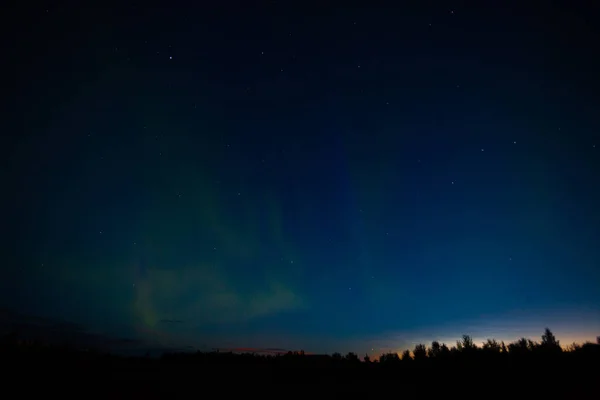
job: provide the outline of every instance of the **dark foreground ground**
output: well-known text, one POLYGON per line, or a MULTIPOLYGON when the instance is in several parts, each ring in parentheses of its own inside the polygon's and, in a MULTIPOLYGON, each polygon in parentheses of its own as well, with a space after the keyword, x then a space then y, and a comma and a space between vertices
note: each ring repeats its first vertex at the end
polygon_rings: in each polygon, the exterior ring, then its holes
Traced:
POLYGON ((483 357, 475 355, 443 359, 388 363, 367 363, 327 357, 297 355, 273 357, 216 353, 171 356, 160 359, 142 358, 125 358, 101 354, 60 349, 3 349, 1 353, 3 391, 12 394, 4 398, 51 396, 86 398, 187 398, 230 398, 242 396, 250 398, 337 398, 354 396, 397 398, 503 398, 600 399, 600 358, 598 354, 569 354, 526 356, 495 355, 483 357))

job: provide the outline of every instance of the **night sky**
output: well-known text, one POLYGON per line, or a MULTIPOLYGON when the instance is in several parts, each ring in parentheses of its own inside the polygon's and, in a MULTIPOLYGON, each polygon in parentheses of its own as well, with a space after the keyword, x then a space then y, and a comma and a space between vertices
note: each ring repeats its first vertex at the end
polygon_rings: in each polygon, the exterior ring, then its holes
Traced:
POLYGON ((600 102, 597 10, 549 5, 528 9, 505 2, 450 3, 418 1, 415 5, 338 7, 274 1, 264 2, 198 2, 196 8, 59 8, 50 5, 8 10, 11 32, 3 56, 6 104, 2 124, 0 305, 17 312, 70 321, 102 334, 142 340, 147 346, 243 347, 379 354, 437 340, 451 344, 464 333, 479 341, 489 337, 511 341, 525 335, 537 340, 547 325, 563 343, 593 339, 600 333, 600 102))

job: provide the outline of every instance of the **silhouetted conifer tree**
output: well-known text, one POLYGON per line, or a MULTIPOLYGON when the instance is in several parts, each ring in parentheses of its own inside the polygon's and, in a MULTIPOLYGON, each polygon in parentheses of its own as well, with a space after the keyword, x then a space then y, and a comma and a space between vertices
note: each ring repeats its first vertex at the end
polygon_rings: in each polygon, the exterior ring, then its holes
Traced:
POLYGON ((561 352, 562 350, 559 342, 549 328, 546 328, 542 336, 542 340, 539 346, 539 348, 545 352, 549 352, 552 353, 557 352, 561 352))
POLYGON ((405 350, 402 354, 401 360, 405 362, 409 362, 413 360, 412 358, 409 350, 405 350))
POLYGON ((414 360, 421 361, 428 359, 427 358, 427 350, 424 344, 417 344, 413 350, 414 360))
POLYGON ((492 354, 499 354, 501 351, 501 347, 499 343, 494 339, 487 339, 487 341, 483 343, 482 349, 487 353, 492 354))
POLYGON ((396 364, 400 359, 397 353, 385 353, 381 355, 379 360, 381 364, 390 365, 396 364))
POLYGON ((440 356, 441 351, 441 347, 439 342, 437 341, 433 341, 430 348, 428 350, 428 356, 431 358, 436 358, 440 356))

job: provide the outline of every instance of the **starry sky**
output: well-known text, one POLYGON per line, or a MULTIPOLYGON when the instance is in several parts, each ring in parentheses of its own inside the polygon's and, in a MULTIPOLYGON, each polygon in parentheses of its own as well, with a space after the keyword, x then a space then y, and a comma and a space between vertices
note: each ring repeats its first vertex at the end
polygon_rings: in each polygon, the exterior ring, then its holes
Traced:
POLYGON ((265 2, 232 2, 188 8, 135 6, 89 9, 45 5, 12 10, 12 30, 3 63, 13 72, 2 77, 9 94, 2 125, 2 268, 0 272, 0 305, 20 312, 70 321, 102 334, 139 339, 148 345, 304 349, 310 352, 352 351, 375 354, 437 339, 452 344, 461 334, 510 340, 526 335, 537 339, 548 325, 562 342, 593 340, 600 332, 600 138, 598 120, 600 59, 594 49, 600 38, 594 16, 598 10, 547 4, 536 9, 507 2, 415 2, 408 6, 366 3, 338 8, 326 3, 265 2))

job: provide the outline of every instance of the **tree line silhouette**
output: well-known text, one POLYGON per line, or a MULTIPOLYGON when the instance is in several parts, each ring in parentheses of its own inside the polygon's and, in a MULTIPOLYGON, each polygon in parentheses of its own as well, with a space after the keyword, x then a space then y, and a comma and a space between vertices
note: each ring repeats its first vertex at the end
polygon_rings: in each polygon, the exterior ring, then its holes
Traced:
MULTIPOLYGON (((596 339, 596 343, 588 342, 581 344, 573 343, 563 348, 550 329, 546 328, 539 342, 524 337, 508 344, 494 339, 488 339, 479 346, 475 344, 470 335, 464 335, 452 347, 434 340, 429 347, 422 343, 416 344, 412 351, 407 349, 400 353, 392 352, 382 353, 378 359, 373 359, 367 354, 361 359, 355 352, 350 352, 344 355, 338 352, 331 354, 306 354, 303 350, 277 354, 261 354, 250 351, 240 352, 228 351, 224 352, 217 350, 206 352, 166 352, 159 358, 164 361, 204 359, 243 360, 265 361, 276 360, 295 362, 312 359, 335 364, 371 364, 390 365, 440 361, 444 360, 453 361, 497 361, 503 358, 510 359, 520 359, 524 358, 535 359, 542 359, 578 356, 600 356, 600 335, 596 339)), ((21 355, 25 353, 35 354, 52 353, 58 351, 79 354, 83 353, 108 356, 110 354, 88 349, 83 350, 70 348, 68 345, 56 346, 45 345, 40 342, 23 339, 13 332, 4 336, 0 339, 0 348, 5 355, 17 353, 21 355)))
POLYGON ((455 389, 461 391, 468 388, 457 386, 457 382, 471 382, 469 387, 475 390, 492 377, 507 376, 506 387, 494 387, 494 391, 508 390, 507 386, 520 391, 527 385, 537 393, 555 394, 562 389, 571 396, 582 398, 591 393, 598 394, 597 386, 588 385, 597 381, 600 370, 600 336, 595 343, 573 344, 563 348, 550 330, 546 329, 538 342, 523 338, 508 344, 491 338, 478 346, 469 335, 464 335, 451 347, 435 341, 429 346, 418 344, 411 350, 405 350, 401 354, 392 352, 382 354, 374 361, 367 354, 363 358, 352 352, 343 355, 339 353, 318 355, 306 354, 302 351, 290 351, 281 355, 213 351, 207 352, 180 352, 166 353, 157 358, 119 356, 105 352, 90 350, 83 351, 63 346, 49 346, 21 339, 15 334, 7 335, 0 340, 0 361, 17 375, 21 373, 29 375, 55 373, 87 379, 102 377, 105 381, 135 389, 141 386, 148 388, 161 382, 178 382, 176 387, 189 387, 201 382, 210 383, 230 381, 263 382, 260 384, 289 383, 317 384, 338 389, 358 390, 370 386, 366 383, 381 380, 392 380, 417 385, 405 391, 419 394, 421 384, 427 392, 455 389), (554 383, 566 380, 568 385, 554 383))

